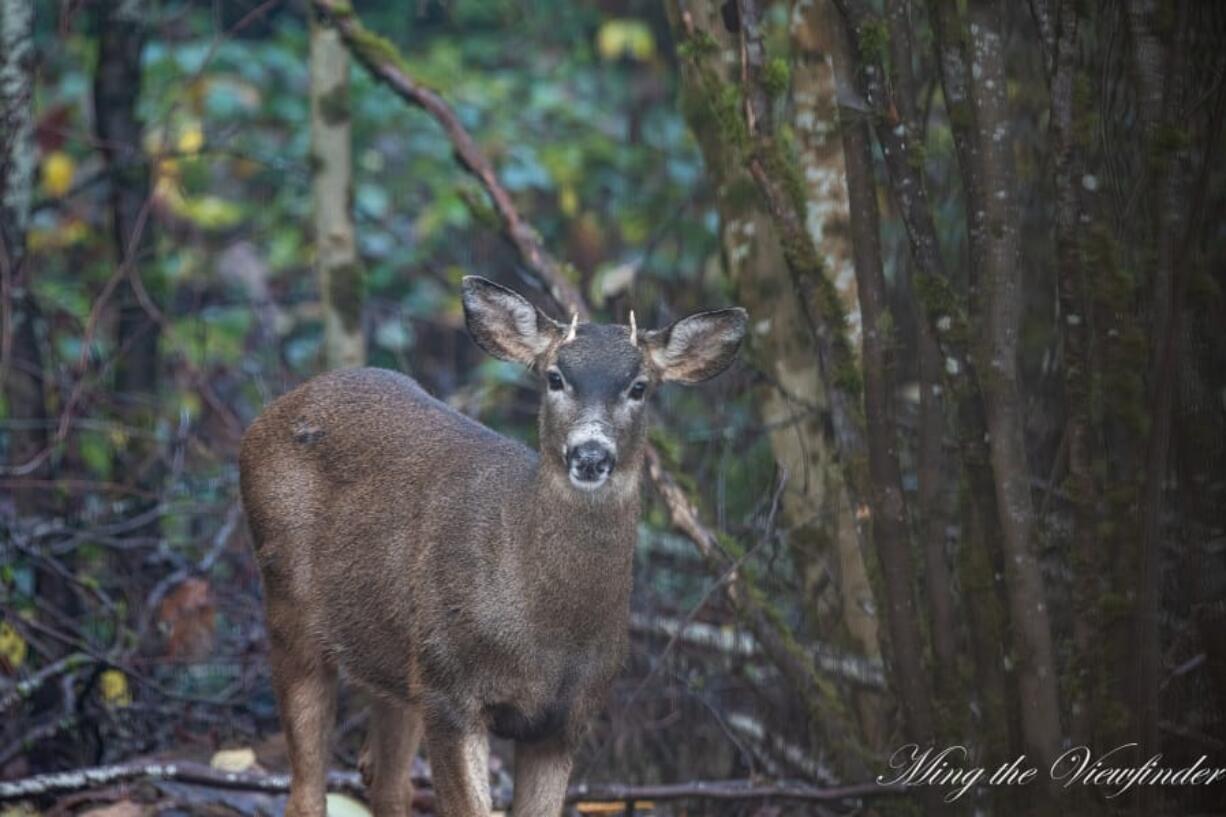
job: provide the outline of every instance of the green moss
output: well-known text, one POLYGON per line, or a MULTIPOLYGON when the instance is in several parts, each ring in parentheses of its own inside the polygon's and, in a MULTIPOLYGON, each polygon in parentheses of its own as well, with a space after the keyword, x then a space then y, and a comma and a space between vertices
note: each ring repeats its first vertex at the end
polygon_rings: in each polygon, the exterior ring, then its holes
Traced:
POLYGON ((888 55, 890 38, 888 27, 884 19, 875 17, 864 22, 858 32, 858 40, 861 51, 866 60, 884 65, 888 55))
POLYGON ((484 193, 469 186, 462 186, 457 189, 459 197, 469 212, 477 222, 491 229, 501 229, 500 221, 484 193))
POLYGON ((961 102, 950 105, 949 114, 951 124, 955 130, 968 130, 974 127, 974 115, 970 105, 966 102, 961 102))
POLYGON ((787 60, 777 57, 769 60, 763 68, 762 79, 762 84, 767 93, 773 98, 783 96, 790 84, 790 70, 787 60))
POLYGON ((345 17, 350 18, 350 27, 346 37, 355 55, 364 63, 376 65, 391 65, 405 74, 411 76, 407 62, 393 43, 387 39, 370 31, 361 24, 351 9, 347 8, 344 12, 338 9, 332 14, 339 19, 345 17))
POLYGON ((915 290, 928 321, 937 327, 937 341, 944 346, 952 347, 960 352, 966 349, 971 339, 971 333, 967 322, 964 298, 954 290, 947 280, 938 276, 917 274, 914 279, 915 290))
POLYGON ((719 44, 712 35, 705 31, 696 31, 689 38, 678 47, 678 53, 684 60, 696 61, 719 52, 719 44))

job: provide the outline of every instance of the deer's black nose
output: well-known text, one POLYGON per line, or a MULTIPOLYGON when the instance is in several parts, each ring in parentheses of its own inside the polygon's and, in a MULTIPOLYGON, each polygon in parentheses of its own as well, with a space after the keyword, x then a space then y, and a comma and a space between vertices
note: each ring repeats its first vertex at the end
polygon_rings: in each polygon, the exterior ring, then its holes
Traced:
POLYGON ((587 441, 570 449, 567 453, 567 463, 572 477, 583 482, 597 482, 602 480, 612 471, 614 464, 614 456, 608 448, 596 441, 587 441))

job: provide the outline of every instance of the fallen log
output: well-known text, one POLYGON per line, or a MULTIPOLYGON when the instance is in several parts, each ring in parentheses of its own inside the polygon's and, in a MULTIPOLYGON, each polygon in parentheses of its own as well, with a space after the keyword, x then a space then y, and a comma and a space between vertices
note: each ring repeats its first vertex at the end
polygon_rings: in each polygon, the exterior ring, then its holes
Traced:
MULTIPOLYGON (((39 775, 10 781, 0 781, 0 802, 66 794, 126 782, 142 780, 153 782, 168 781, 224 789, 280 794, 289 792, 290 775, 259 772, 226 772, 195 762, 133 762, 39 775)), ((878 796, 903 794, 903 787, 870 783, 823 787, 788 782, 770 783, 747 780, 723 780, 654 785, 602 784, 577 784, 568 789, 567 802, 653 802, 690 799, 711 800, 784 800, 822 802, 855 801, 878 796)), ((357 772, 331 771, 328 777, 328 790, 362 797, 365 789, 357 772)), ((423 801, 433 800, 423 790, 423 801)), ((496 804, 495 808, 506 808, 509 804, 496 804)), ((428 787, 428 780, 415 781, 428 787)))

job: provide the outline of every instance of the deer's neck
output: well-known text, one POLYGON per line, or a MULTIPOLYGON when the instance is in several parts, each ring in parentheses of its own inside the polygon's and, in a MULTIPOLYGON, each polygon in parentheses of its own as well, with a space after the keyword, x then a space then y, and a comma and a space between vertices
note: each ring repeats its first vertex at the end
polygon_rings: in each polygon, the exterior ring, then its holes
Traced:
POLYGON ((531 499, 525 503, 526 522, 533 534, 524 538, 530 539, 537 558, 564 571, 569 564, 577 570, 591 570, 599 565, 601 569, 624 569, 628 573, 635 542, 640 512, 639 489, 640 463, 632 462, 598 491, 586 492, 572 486, 565 471, 539 462, 530 489, 531 499))

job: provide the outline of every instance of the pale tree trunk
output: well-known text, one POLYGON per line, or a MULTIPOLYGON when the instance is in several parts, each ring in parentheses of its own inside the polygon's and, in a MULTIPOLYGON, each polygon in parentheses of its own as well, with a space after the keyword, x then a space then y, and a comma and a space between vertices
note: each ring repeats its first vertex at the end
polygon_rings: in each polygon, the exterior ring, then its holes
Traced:
MULTIPOLYGON (((856 522, 835 457, 835 450, 824 422, 826 395, 812 345, 803 328, 806 321, 791 282, 777 229, 744 165, 728 152, 728 141, 706 114, 709 101, 700 97, 709 90, 684 71, 683 106, 719 192, 722 260, 737 289, 737 301, 747 308, 754 322, 751 355, 768 380, 758 404, 761 422, 768 427, 775 463, 789 474, 781 509, 791 551, 805 591, 807 619, 822 637, 849 637, 860 655, 872 660, 881 660, 875 599, 856 531, 856 522)), ((684 7, 694 28, 712 36, 720 51, 711 61, 719 68, 720 82, 738 83, 740 57, 737 37, 726 28, 716 3, 693 3, 684 7)), ((888 738, 887 703, 878 691, 856 689, 852 694, 856 722, 865 748, 880 749, 888 738)), ((847 213, 840 155, 836 188, 843 202, 826 200, 809 224, 833 241, 846 238, 834 234, 846 228, 847 213)), ((832 98, 812 102, 831 110, 832 98)), ((834 251, 850 261, 846 244, 834 251)), ((854 308, 854 281, 846 307, 854 308)), ((837 130, 831 132, 837 152, 837 130)))
MULTIPOLYGON (((779 85, 779 70, 763 59, 757 26, 758 10, 753 0, 742 0, 734 6, 739 10, 740 94, 731 95, 717 68, 723 64, 709 32, 699 28, 696 17, 688 8, 669 16, 680 36, 687 62, 704 97, 700 100, 711 120, 720 125, 721 151, 727 151, 734 167, 746 166, 778 233, 779 242, 827 395, 832 436, 852 506, 856 508, 857 528, 862 548, 872 542, 879 559, 892 650, 891 675, 903 709, 904 735, 915 744, 928 745, 932 739, 931 691, 923 661, 923 633, 914 614, 910 544, 898 471, 896 447, 888 417, 886 375, 881 355, 873 354, 874 372, 865 372, 865 392, 861 392, 859 367, 846 337, 846 314, 806 225, 807 215, 800 176, 792 167, 774 131, 769 93, 779 85), (864 426, 867 411, 876 434, 870 439, 864 426), (744 101, 732 111, 726 101, 737 96, 744 101)), ((884 327, 884 313, 871 319, 866 312, 865 326, 884 327)), ((857 283, 862 291, 867 279, 858 277, 857 283)))
MULTIPOLYGON (((798 160, 806 191, 806 229, 825 263, 825 271, 847 316, 847 338, 854 351, 860 349, 863 331, 851 235, 848 181, 840 135, 837 92, 829 17, 822 12, 825 1, 805 0, 792 6, 790 29, 793 50, 791 96, 798 160)), ((859 650, 874 660, 882 657, 874 597, 847 494, 831 444, 815 421, 804 435, 776 433, 773 444, 777 460, 805 466, 806 481, 797 485, 789 512, 795 525, 808 509, 825 508, 824 525, 837 559, 842 622, 859 650)), ((808 344, 793 343, 790 356, 775 357, 776 375, 791 394, 812 395, 819 406, 825 402, 821 381, 808 344)), ((868 745, 881 748, 886 736, 880 696, 868 691, 857 692, 857 712, 868 745)), ((764 414, 782 418, 788 406, 776 390, 764 406, 764 414)), ((781 256, 776 248, 773 269, 780 279, 787 280, 781 256)), ((806 584, 815 584, 820 578, 812 568, 807 572, 806 584)), ((791 313, 788 325, 802 325, 804 316, 791 313)), ((781 306, 796 314, 794 299, 785 298, 781 306)))
MULTIPOLYGON (((30 270, 25 258, 26 236, 36 158, 32 127, 33 67, 33 6, 30 0, 0 0, 0 271, 6 291, 0 294, 9 311, 0 317, 2 337, 0 344, 0 380, 7 409, 6 419, 17 424, 7 431, 9 464, 26 478, 40 474, 48 443, 42 357, 36 327, 40 317, 31 291, 30 270)), ((38 512, 44 494, 36 488, 14 488, 13 495, 19 513, 38 512)))
POLYGON ((1041 768, 1049 767, 1059 751, 1061 732, 1056 669, 1050 617, 1034 534, 1034 512, 1024 438, 1024 417, 1017 364, 1022 298, 1019 233, 1010 113, 1008 108, 1003 33, 1004 7, 1000 2, 971 2, 969 16, 971 60, 976 69, 970 81, 981 175, 978 201, 967 201, 968 210, 984 217, 972 217, 973 240, 982 251, 971 262, 981 264, 984 294, 983 327, 978 365, 985 397, 992 467, 995 478, 1005 557, 1005 573, 1018 662, 1017 680, 1022 713, 1022 732, 1027 752, 1041 768))
POLYGON ((351 208, 353 190, 349 93, 349 55, 335 29, 317 20, 312 11, 310 33, 310 93, 312 180, 317 273, 325 325, 324 356, 326 368, 361 366, 365 361, 365 347, 362 323, 363 287, 362 271, 357 258, 355 231, 351 208))

